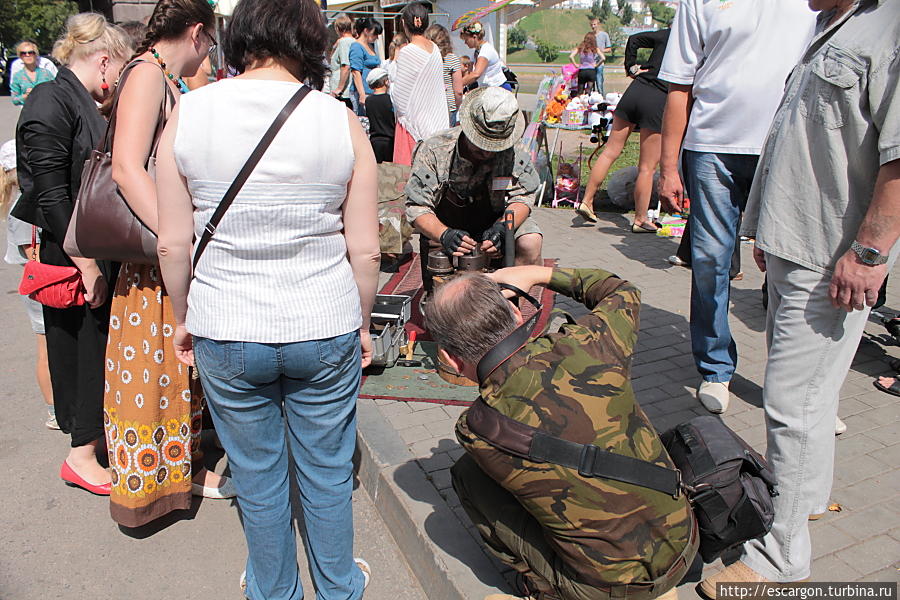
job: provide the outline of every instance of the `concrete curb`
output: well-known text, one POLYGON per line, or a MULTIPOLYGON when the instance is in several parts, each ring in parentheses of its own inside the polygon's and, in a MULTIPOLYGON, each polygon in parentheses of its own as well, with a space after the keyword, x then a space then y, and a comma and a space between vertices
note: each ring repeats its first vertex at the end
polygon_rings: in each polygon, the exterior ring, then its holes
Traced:
POLYGON ((369 402, 359 402, 357 413, 358 426, 356 458, 358 478, 366 490, 428 597, 443 600, 479 600, 485 596, 507 588, 506 582, 429 480, 424 472, 375 405, 369 402))

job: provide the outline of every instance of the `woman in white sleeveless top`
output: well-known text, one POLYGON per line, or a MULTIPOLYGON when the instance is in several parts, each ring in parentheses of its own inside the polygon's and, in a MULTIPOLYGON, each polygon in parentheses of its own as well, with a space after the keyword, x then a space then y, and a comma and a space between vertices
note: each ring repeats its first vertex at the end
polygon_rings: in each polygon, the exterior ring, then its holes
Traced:
POLYGON ((198 368, 219 437, 226 451, 241 510, 249 556, 246 564, 245 595, 256 600, 299 600, 303 597, 289 500, 288 447, 293 458, 304 515, 310 566, 320 599, 359 599, 369 576, 367 563, 352 556, 352 457, 355 446, 355 408, 362 367, 372 359, 368 328, 378 277, 379 256, 375 157, 357 118, 339 100, 312 90, 286 121, 219 224, 191 279, 192 238, 199 239, 213 211, 272 121, 305 80, 315 89, 322 86, 327 35, 315 0, 242 0, 235 10, 224 45, 226 58, 242 75, 214 83, 184 96, 168 122, 160 147, 157 172, 160 262, 175 314, 174 346, 181 360, 198 368))
POLYGON ((409 43, 398 51, 396 59, 396 74, 391 83, 390 93, 395 112, 397 124, 395 135, 394 162, 410 165, 412 151, 416 143, 425 139, 440 131, 449 127, 449 122, 443 76, 443 58, 438 46, 423 35, 429 24, 427 7, 419 2, 408 5, 401 13, 401 18, 409 43))

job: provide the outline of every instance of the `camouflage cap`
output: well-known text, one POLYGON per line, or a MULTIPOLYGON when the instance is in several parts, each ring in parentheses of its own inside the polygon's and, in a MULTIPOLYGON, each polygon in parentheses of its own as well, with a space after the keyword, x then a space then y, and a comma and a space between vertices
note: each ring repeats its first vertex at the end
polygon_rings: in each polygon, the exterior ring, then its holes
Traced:
POLYGON ((513 146, 520 139, 525 128, 525 120, 520 110, 515 95, 503 88, 490 86, 492 87, 480 87, 466 94, 459 110, 459 119, 464 133, 469 141, 482 150, 493 152, 500 152, 513 146))

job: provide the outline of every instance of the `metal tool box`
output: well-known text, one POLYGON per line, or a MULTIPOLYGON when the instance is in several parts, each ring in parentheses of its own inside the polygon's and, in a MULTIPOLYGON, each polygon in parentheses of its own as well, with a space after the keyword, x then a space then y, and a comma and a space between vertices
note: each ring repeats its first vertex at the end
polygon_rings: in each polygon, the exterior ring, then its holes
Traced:
POLYGON ((409 321, 411 314, 411 296, 397 295, 377 294, 371 317, 370 333, 372 338, 373 350, 372 366, 379 367, 393 367, 400 355, 401 349, 407 342, 407 337, 404 326, 409 321))

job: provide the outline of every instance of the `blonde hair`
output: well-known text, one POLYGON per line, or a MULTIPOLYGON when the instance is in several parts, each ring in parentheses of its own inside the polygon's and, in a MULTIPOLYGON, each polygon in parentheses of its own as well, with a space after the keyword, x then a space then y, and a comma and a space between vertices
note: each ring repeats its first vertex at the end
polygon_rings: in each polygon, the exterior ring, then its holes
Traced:
POLYGON ((349 16, 344 13, 342 13, 336 17, 333 22, 334 31, 340 36, 353 30, 353 23, 349 16))
POLYGON ((72 63, 99 52, 107 52, 111 58, 123 61, 128 59, 132 52, 128 35, 119 27, 108 23, 102 15, 95 13, 79 13, 68 18, 66 22, 66 30, 62 38, 55 42, 52 53, 54 58, 64 65, 72 63))
POLYGON ((445 57, 452 52, 452 45, 449 32, 446 28, 439 24, 432 24, 425 30, 424 35, 425 37, 435 43, 439 49, 443 57, 445 57))
POLYGON ((16 174, 16 169, 7 170, 0 168, 0 214, 5 216, 10 205, 13 199, 12 197, 13 191, 18 185, 16 174))
POLYGON ((394 60, 396 55, 397 50, 401 47, 408 44, 409 42, 408 38, 402 33, 395 33, 389 45, 388 56, 389 60, 394 60))
POLYGON ((34 50, 37 56, 39 53, 39 49, 36 43, 30 40, 21 40, 15 47, 15 51, 17 55, 20 52, 23 46, 31 46, 34 50))

